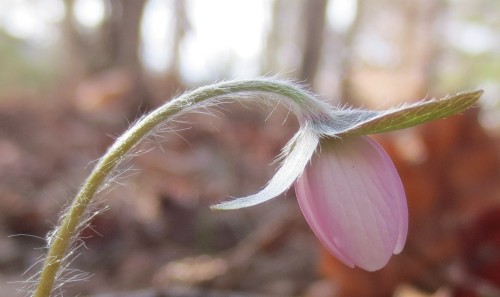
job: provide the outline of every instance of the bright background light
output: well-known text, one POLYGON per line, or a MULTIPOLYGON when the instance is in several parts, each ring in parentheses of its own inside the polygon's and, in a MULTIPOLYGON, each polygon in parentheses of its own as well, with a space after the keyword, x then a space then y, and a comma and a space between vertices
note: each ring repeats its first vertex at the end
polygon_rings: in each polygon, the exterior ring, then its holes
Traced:
POLYGON ((259 57, 261 53, 270 21, 269 10, 271 1, 259 0, 250 1, 240 0, 216 0, 212 1, 198 0, 188 1, 187 13, 192 25, 192 29, 187 36, 182 47, 181 64, 181 75, 187 81, 199 81, 209 79, 216 73, 226 69, 235 77, 249 76, 258 74, 259 68, 259 57))
POLYGON ((330 0, 327 7, 327 15, 328 23, 336 30, 342 32, 346 31, 353 23, 357 13, 357 0, 330 0))
POLYGON ((25 39, 36 42, 47 42, 54 41, 58 35, 57 30, 55 25, 64 18, 64 4, 59 0, 40 0, 36 1, 20 0, 2 0, 0 3, 0 23, 4 30, 10 35, 18 38, 25 39))
POLYGON ((172 29, 174 25, 171 8, 168 1, 158 0, 150 0, 146 5, 144 12, 144 16, 141 27, 142 43, 141 53, 144 64, 146 68, 155 72, 160 72, 166 70, 170 63, 172 58, 173 35, 172 29))
POLYGON ((100 25, 104 19, 105 13, 105 8, 104 4, 102 0, 76 0, 74 6, 74 13, 77 21, 82 25, 89 28, 94 28, 100 25))

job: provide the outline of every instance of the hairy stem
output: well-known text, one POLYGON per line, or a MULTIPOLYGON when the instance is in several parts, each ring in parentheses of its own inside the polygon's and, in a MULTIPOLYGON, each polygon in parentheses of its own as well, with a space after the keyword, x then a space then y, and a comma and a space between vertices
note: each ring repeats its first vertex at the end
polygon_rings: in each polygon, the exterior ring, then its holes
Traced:
MULTIPOLYGON (((306 107, 302 110, 311 110, 316 111, 321 110, 321 102, 317 101, 306 91, 290 83, 282 81, 269 79, 248 80, 225 82, 200 88, 185 94, 163 105, 146 116, 128 129, 109 149, 96 165, 92 172, 83 185, 68 209, 63 215, 59 225, 49 241, 48 253, 45 259, 33 297, 49 297, 53 289, 56 278, 69 246, 78 232, 78 228, 87 207, 94 197, 96 193, 116 166, 139 142, 159 125, 172 117, 194 108, 200 103, 212 98, 244 92, 268 92, 287 97, 296 105, 306 107)), ((300 115, 300 109, 296 112, 300 115)))

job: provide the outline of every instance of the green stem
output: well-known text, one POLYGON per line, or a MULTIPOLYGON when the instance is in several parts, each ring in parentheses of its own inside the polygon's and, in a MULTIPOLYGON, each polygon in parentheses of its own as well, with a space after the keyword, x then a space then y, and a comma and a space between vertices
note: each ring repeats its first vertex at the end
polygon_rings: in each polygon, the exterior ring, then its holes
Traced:
POLYGON ((247 80, 227 82, 200 88, 185 94, 163 105, 146 116, 126 131, 109 149, 97 164, 90 175, 81 188, 63 217, 52 238, 49 242, 49 247, 33 297, 49 297, 53 289, 57 274, 71 241, 78 233, 78 227, 87 207, 103 183, 116 166, 138 143, 142 139, 156 127, 168 119, 196 106, 196 104, 215 97, 244 92, 270 92, 287 97, 299 106, 308 107, 303 110, 320 110, 320 102, 315 100, 310 94, 292 84, 286 82, 267 79, 258 79, 254 80, 247 80))

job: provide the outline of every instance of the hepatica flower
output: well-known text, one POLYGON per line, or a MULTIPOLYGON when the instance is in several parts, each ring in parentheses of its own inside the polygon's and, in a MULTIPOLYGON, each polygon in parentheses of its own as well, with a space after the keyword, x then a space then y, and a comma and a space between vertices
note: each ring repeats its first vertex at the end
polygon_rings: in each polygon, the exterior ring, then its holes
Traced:
POLYGON ((468 108, 478 100, 483 91, 464 93, 437 100, 424 101, 384 111, 376 111, 333 108, 329 105, 316 99, 313 95, 292 83, 271 78, 222 82, 196 89, 167 102, 139 120, 120 136, 96 164, 69 207, 62 216, 58 226, 48 237, 48 250, 33 293, 33 297, 48 297, 56 285, 57 277, 65 274, 59 271, 71 262, 72 256, 66 254, 73 240, 92 215, 85 211, 97 193, 109 185, 112 173, 119 164, 134 152, 139 142, 164 124, 183 114, 204 108, 209 108, 228 101, 242 101, 255 99, 267 102, 269 98, 285 99, 299 119, 300 129, 284 148, 279 158, 282 163, 275 175, 263 189, 256 194, 215 205, 213 209, 234 209, 252 206, 269 200, 280 195, 295 183, 296 195, 303 213, 311 228, 326 248, 348 266, 356 266, 371 271, 382 268, 394 253, 398 253, 403 249, 408 229, 408 213, 403 187, 392 162, 380 146, 365 135, 405 128, 458 113, 468 108))
POLYGON ((295 192, 302 212, 313 231, 327 250, 351 268, 356 266, 368 271, 375 271, 385 266, 392 255, 400 253, 404 247, 408 230, 408 212, 405 194, 400 178, 390 158, 379 144, 365 135, 401 129, 448 116, 462 111, 471 106, 479 97, 481 92, 459 94, 438 100, 428 100, 383 111, 377 111, 346 109, 317 108, 310 112, 302 110, 298 115, 302 127, 285 147, 280 158, 283 162, 275 175, 263 189, 257 194, 213 205, 213 209, 236 209, 255 205, 271 199, 279 195, 295 184, 295 192))
POLYGON ((314 232, 326 248, 340 260, 350 267, 358 266, 369 271, 378 270, 386 264, 393 253, 398 254, 402 249, 406 239, 408 223, 408 213, 403 186, 391 160, 385 152, 376 142, 364 136, 321 142, 319 154, 315 155, 295 184, 295 190, 301 210, 314 232))

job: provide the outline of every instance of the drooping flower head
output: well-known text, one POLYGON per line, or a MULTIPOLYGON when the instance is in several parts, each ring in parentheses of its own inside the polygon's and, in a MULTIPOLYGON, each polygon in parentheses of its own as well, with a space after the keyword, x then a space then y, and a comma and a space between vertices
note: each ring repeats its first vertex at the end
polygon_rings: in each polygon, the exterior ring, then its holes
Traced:
POLYGON ((83 219, 86 208, 100 190, 108 184, 110 174, 137 147, 138 143, 167 121, 194 110, 216 106, 227 99, 232 100, 260 99, 265 102, 272 97, 279 99, 284 97, 300 122, 300 129, 284 149, 281 155, 282 165, 266 187, 256 194, 217 205, 213 209, 232 209, 250 206, 266 201, 279 195, 290 187, 296 181, 296 193, 303 212, 312 229, 327 248, 342 261, 351 267, 358 266, 367 270, 375 270, 384 266, 393 253, 398 253, 403 248, 407 232, 407 209, 403 190, 398 176, 389 158, 377 144, 363 135, 383 132, 404 128, 457 113, 470 107, 481 95, 481 91, 460 94, 435 101, 422 102, 385 111, 375 111, 333 108, 329 105, 316 99, 312 94, 292 83, 271 78, 222 82, 188 92, 164 104, 139 120, 120 136, 96 164, 73 201, 61 218, 59 226, 48 237, 49 247, 32 296, 39 297, 48 297, 54 288, 57 277, 63 275, 59 270, 70 257, 66 253, 72 241, 87 221, 83 219))
POLYGON ((383 149, 375 142, 367 137, 351 137, 341 140, 332 140, 321 143, 319 153, 315 155, 295 184, 295 190, 300 207, 307 221, 316 235, 326 248, 340 260, 350 267, 357 266, 369 271, 380 269, 387 263, 391 255, 401 252, 405 243, 408 227, 408 213, 404 190, 401 181, 393 164, 383 149))
POLYGON ((214 209, 236 209, 255 205, 271 199, 283 193, 294 183, 296 195, 301 209, 312 230, 327 249, 341 261, 351 267, 359 267, 368 271, 378 270, 386 265, 392 255, 400 253, 404 247, 408 230, 408 211, 404 190, 398 174, 392 162, 380 145, 364 135, 406 128, 428 121, 445 117, 463 111, 476 102, 482 92, 478 91, 434 100, 424 101, 384 111, 377 111, 346 109, 332 109, 325 105, 319 104, 310 109, 304 105, 298 114, 301 128, 285 147, 282 154, 283 163, 269 183, 257 194, 221 203, 212 207, 214 209))

